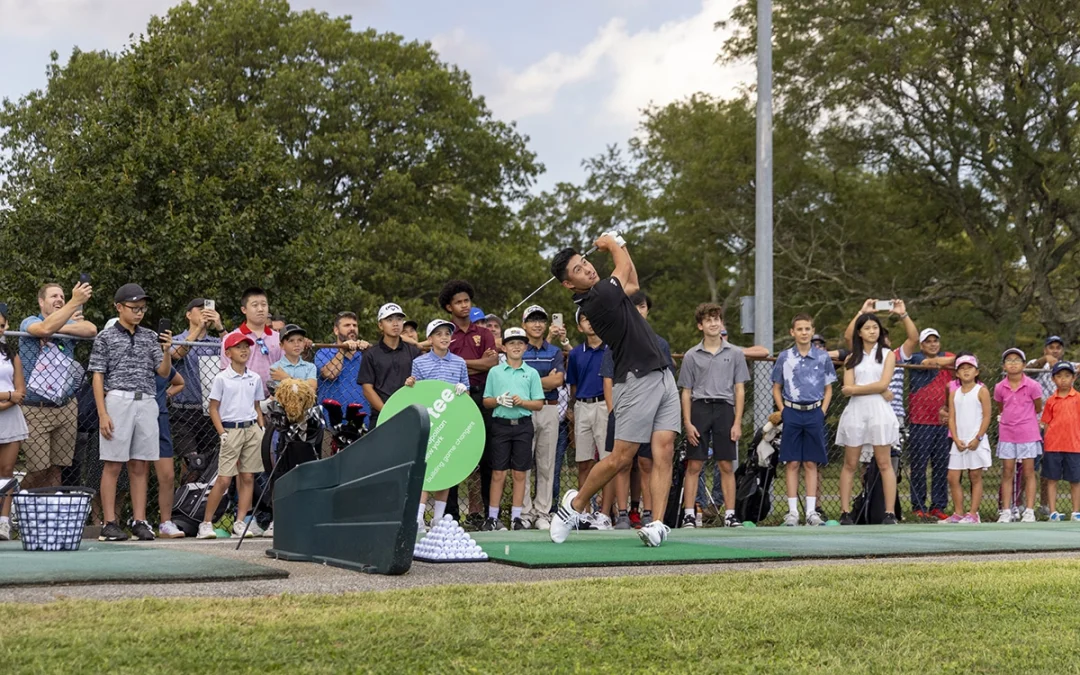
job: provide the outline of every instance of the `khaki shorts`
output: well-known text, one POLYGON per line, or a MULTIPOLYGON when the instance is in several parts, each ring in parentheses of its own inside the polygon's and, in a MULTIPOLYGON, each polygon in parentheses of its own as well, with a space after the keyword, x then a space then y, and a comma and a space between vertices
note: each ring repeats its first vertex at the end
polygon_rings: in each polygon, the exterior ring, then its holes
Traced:
POLYGON ((606 442, 609 413, 605 401, 601 400, 591 403, 576 402, 574 406, 574 429, 576 445, 575 458, 577 462, 591 461, 598 455, 601 460, 609 454, 606 448, 606 442))
POLYGON ((222 443, 219 460, 219 476, 231 477, 241 473, 259 473, 264 472, 261 448, 263 437, 263 430, 254 423, 247 427, 236 429, 225 428, 228 436, 226 441, 222 443))
POLYGON ((65 467, 72 465, 77 435, 77 404, 74 399, 60 407, 40 407, 33 405, 25 405, 21 406, 28 429, 28 436, 21 446, 26 458, 26 471, 30 473, 42 471, 54 466, 65 467))

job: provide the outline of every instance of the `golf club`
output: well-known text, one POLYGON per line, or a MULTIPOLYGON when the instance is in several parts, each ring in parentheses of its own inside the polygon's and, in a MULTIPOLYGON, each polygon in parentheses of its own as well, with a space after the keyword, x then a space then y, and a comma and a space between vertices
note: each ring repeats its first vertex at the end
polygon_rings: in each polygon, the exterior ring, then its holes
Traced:
MULTIPOLYGON (((505 312, 502 317, 504 321, 508 319, 511 313, 512 313, 544 289, 549 284, 557 278, 553 276, 540 286, 514 306, 505 312)), ((598 249, 595 245, 582 255, 583 259, 587 257, 598 249)))
MULTIPOLYGON (((285 448, 281 453, 273 464, 271 471, 255 505, 251 510, 250 517, 245 523, 245 527, 235 550, 239 550, 245 539, 251 523, 255 520, 255 515, 258 509, 261 505, 268 490, 273 486, 274 476, 282 460, 284 453, 288 451, 287 447, 290 440, 297 434, 292 434, 288 431, 278 432, 285 436, 283 444, 285 448)), ((317 450, 315 450, 316 454, 313 460, 319 460, 317 450)), ((274 433, 268 429, 267 433, 274 433)))

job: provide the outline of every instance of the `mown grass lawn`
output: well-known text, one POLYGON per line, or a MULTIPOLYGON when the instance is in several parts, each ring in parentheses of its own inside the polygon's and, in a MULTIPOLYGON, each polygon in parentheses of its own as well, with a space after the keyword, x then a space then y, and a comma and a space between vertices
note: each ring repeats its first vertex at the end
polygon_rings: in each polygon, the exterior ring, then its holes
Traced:
POLYGON ((1080 561, 1043 560, 1026 562, 889 564, 805 567, 766 571, 482 586, 457 586, 335 596, 284 596, 259 599, 198 599, 107 602, 62 601, 44 605, 0 604, 0 661, 5 672, 153 673, 284 672, 477 672, 481 673, 642 672, 813 672, 1020 673, 1077 672, 1080 664, 1080 561))

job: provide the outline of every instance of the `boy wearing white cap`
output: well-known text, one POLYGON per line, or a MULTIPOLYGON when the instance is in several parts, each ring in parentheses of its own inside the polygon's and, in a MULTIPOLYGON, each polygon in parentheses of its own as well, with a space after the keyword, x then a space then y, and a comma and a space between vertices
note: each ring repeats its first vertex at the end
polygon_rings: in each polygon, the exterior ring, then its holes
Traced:
POLYGON ((360 365, 357 380, 372 410, 369 426, 374 427, 386 400, 405 384, 412 372, 412 361, 421 354, 417 347, 402 340, 401 335, 406 315, 397 303, 385 303, 377 313, 378 325, 382 334, 381 340, 366 351, 360 365))
MULTIPOLYGON (((530 477, 526 472, 526 490, 524 500, 525 515, 522 521, 527 524, 534 523, 537 529, 550 530, 550 516, 553 494, 555 461, 559 434, 558 391, 565 381, 565 357, 562 350, 544 338, 549 316, 544 308, 538 305, 531 305, 522 313, 522 325, 528 341, 522 357, 524 362, 539 373, 544 395, 544 405, 532 414, 533 428, 532 449, 536 478, 536 496, 534 501, 529 493, 530 477)), ((551 337, 558 339, 559 333, 554 325, 551 337)))

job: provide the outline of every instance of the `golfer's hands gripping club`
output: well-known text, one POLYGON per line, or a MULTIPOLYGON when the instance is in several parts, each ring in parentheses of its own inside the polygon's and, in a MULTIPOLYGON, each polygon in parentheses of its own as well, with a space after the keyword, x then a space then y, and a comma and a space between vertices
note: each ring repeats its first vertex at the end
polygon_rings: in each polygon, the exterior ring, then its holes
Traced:
POLYGON ((616 232, 605 232, 594 242, 597 249, 611 251, 625 246, 625 240, 616 232))

